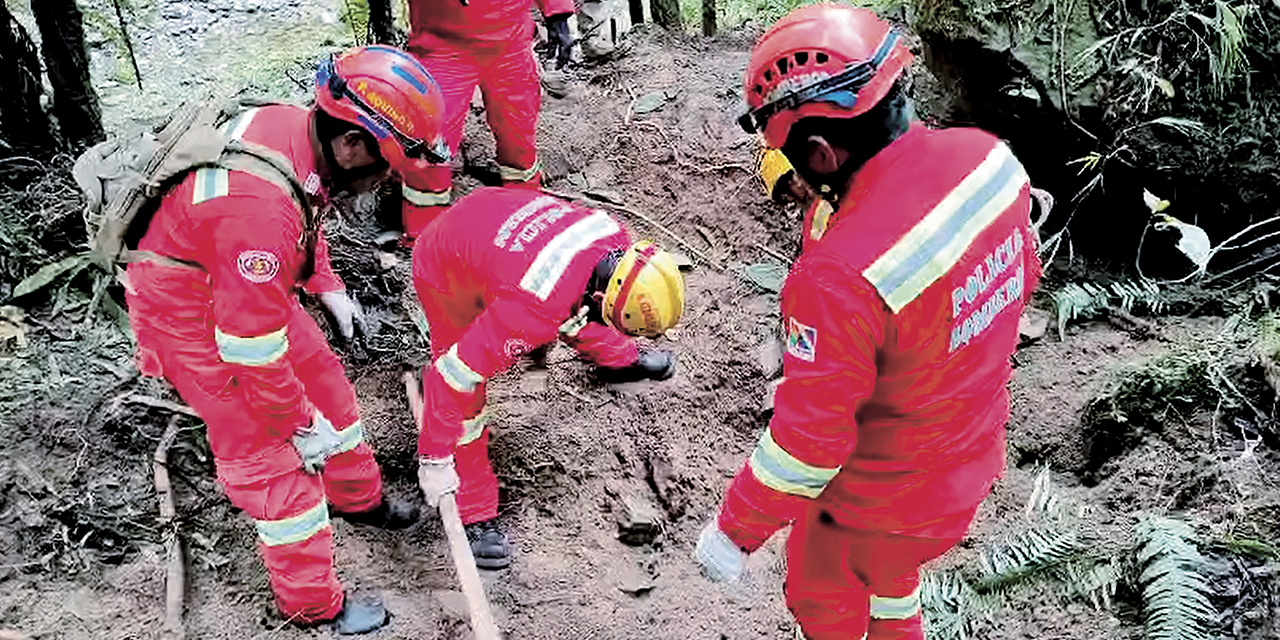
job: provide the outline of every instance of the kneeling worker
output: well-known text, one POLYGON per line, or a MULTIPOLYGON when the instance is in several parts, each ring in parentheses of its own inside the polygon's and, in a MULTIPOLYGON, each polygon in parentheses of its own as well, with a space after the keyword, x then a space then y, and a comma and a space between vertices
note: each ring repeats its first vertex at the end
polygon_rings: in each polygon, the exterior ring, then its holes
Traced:
POLYGON ((510 563, 510 546, 496 523, 499 485, 488 460, 488 435, 484 425, 485 381, 514 364, 522 355, 559 337, 601 368, 602 377, 615 382, 668 379, 675 371, 671 353, 660 351, 640 352, 630 336, 658 337, 678 323, 684 306, 685 283, 673 257, 651 242, 634 242, 613 217, 532 190, 511 188, 481 188, 457 202, 425 230, 413 249, 414 285, 430 325, 433 363, 424 368, 422 432, 419 439, 420 485, 429 504, 436 506, 443 495, 457 491, 458 507, 479 567, 500 569, 510 563))

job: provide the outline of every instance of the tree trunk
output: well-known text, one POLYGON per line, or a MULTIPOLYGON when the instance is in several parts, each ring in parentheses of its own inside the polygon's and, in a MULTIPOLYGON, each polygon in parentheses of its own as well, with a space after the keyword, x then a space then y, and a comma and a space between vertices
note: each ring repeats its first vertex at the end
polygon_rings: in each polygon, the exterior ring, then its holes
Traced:
POLYGON ((91 82, 81 14, 74 0, 41 0, 31 5, 41 36, 41 51, 53 89, 53 112, 65 143, 76 150, 81 150, 105 139, 99 102, 91 82))
POLYGON ((396 37, 391 0, 368 0, 370 35, 374 43, 396 45, 396 37))
POLYGON ((681 28, 681 22, 679 4, 678 0, 650 0, 650 9, 653 22, 668 29, 675 30, 681 28))
POLYGON ((6 86, 6 97, 0 101, 0 156, 43 155, 54 150, 56 145, 48 119, 40 104, 42 91, 40 62, 36 49, 25 29, 14 19, 4 2, 0 0, 0 86, 6 86))
POLYGON ((632 25, 638 25, 644 23, 643 0, 628 0, 631 22, 632 25))
POLYGON ((715 35, 717 29, 716 20, 716 4, 715 0, 702 0, 702 29, 703 35, 709 37, 715 35))

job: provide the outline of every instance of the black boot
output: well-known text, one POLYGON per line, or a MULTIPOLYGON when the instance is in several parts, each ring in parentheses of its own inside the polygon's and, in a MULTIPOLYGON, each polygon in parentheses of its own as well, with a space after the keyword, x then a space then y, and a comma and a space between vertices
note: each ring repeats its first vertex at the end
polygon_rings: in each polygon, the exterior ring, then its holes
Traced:
POLYGON ((633 364, 619 368, 611 368, 601 367, 597 369, 597 375, 602 381, 615 384, 645 380, 652 380, 659 381, 668 379, 673 376, 675 369, 675 357, 668 351, 648 351, 641 353, 633 364))
POLYGON ((389 501, 385 497, 377 507, 363 512, 347 513, 334 511, 334 515, 352 523, 366 525, 389 530, 399 530, 407 528, 419 520, 419 509, 417 505, 409 502, 399 501, 389 501))
POLYGON ((355 635, 369 633, 388 625, 390 618, 380 598, 374 596, 366 595, 356 599, 347 593, 343 608, 333 623, 335 632, 340 635, 355 635))
POLYGON ((477 567, 488 569, 500 569, 509 566, 511 557, 511 549, 505 534, 498 525, 495 519, 469 524, 465 528, 477 567))

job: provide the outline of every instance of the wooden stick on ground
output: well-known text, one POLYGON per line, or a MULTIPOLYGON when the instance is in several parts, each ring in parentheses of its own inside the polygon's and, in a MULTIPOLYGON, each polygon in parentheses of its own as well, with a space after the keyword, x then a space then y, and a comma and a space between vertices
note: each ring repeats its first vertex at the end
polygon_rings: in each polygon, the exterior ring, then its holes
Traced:
MULTIPOLYGON (((488 602, 461 519, 454 494, 448 494, 441 498, 439 509, 463 592, 468 602, 472 628, 477 640, 501 640, 501 636, 488 602)), ((403 376, 407 396, 411 411, 420 431, 422 426, 422 400, 418 381, 413 372, 405 372, 403 376)))
POLYGON ((162 640, 183 640, 185 633, 182 618, 184 608, 185 570, 181 541, 179 537, 174 494, 167 467, 169 450, 179 431, 179 415, 172 415, 155 451, 153 461, 153 479, 159 503, 160 523, 163 533, 167 559, 166 572, 166 612, 161 636, 162 640))
POLYGON ((565 200, 586 201, 614 209, 638 218, 672 238, 678 245, 687 250, 706 264, 719 271, 724 271, 724 266, 720 264, 651 217, 644 213, 626 206, 604 200, 592 198, 588 196, 543 189, 545 193, 565 200))

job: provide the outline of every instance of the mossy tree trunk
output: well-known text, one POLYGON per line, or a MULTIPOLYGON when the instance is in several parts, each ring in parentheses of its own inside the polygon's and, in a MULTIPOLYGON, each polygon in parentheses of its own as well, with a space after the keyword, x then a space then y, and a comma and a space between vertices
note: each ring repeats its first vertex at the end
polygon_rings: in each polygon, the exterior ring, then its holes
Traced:
POLYGON ((42 0, 32 3, 32 10, 41 35, 41 52, 53 90, 53 113, 65 144, 75 150, 81 150, 104 139, 100 105, 90 80, 89 61, 85 44, 82 16, 74 0, 42 0))
POLYGON ((42 91, 40 61, 35 47, 25 29, 16 21, 3 1, 0 1, 0 83, 7 88, 6 97, 0 101, 0 156, 25 155, 44 155, 55 150, 57 145, 48 119, 39 101, 42 91))
POLYGON ((650 0, 650 9, 653 22, 668 29, 675 30, 681 28, 681 24, 680 9, 678 0, 650 0))
POLYGON ((374 42, 382 44, 395 44, 397 39, 392 8, 391 0, 368 0, 370 36, 374 42))

